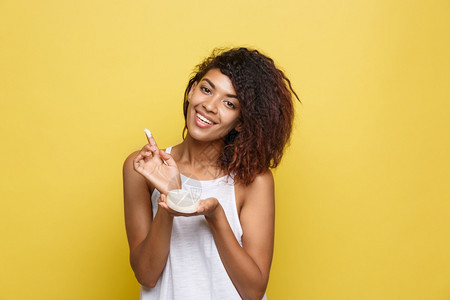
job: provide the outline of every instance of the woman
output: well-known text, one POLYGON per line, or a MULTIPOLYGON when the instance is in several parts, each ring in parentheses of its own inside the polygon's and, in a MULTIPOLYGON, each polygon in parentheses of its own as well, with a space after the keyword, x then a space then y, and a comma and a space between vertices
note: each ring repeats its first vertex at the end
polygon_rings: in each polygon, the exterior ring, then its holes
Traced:
POLYGON ((141 299, 264 299, 273 254, 274 232, 274 183, 270 168, 276 167, 282 158, 283 150, 290 137, 293 117, 293 106, 291 92, 298 98, 282 71, 276 68, 272 60, 255 50, 236 48, 224 52, 216 51, 199 66, 187 86, 184 99, 185 137, 181 143, 164 151, 159 149, 153 137, 148 135, 148 144, 127 158, 123 167, 124 183, 125 221, 130 250, 130 263, 141 286, 141 299), (169 208, 166 199, 168 192, 177 189, 189 190, 199 194, 201 199, 197 211, 191 214, 183 214, 169 208))

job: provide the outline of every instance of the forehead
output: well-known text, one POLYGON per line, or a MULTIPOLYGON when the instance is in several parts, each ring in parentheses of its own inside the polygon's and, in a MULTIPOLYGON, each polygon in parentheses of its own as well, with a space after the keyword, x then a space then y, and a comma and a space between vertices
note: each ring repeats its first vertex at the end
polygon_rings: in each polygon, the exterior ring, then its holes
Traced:
POLYGON ((236 93, 233 85, 231 80, 228 76, 223 74, 219 69, 215 68, 208 71, 201 80, 201 82, 204 81, 211 83, 212 83, 214 89, 221 90, 226 93, 235 95, 236 93))

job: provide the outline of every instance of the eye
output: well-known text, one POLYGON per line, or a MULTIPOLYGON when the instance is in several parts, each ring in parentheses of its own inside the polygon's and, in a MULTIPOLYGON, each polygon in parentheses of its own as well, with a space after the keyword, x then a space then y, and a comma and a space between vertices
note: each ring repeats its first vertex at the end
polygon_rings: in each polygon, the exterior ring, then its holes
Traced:
POLYGON ((227 100, 225 101, 224 101, 226 106, 230 107, 231 108, 235 109, 236 107, 233 103, 233 102, 227 100))
POLYGON ((199 88, 206 94, 211 94, 211 91, 208 87, 202 86, 199 88))

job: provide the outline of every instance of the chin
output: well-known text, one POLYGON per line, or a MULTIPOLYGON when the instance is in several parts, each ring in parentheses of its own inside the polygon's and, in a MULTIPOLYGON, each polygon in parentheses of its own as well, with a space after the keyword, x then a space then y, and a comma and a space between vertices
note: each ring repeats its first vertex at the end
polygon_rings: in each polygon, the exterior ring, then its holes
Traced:
POLYGON ((195 129, 194 131, 190 131, 188 127, 188 129, 187 134, 194 140, 201 142, 210 142, 216 140, 208 135, 195 132, 195 129))
POLYGON ((193 139, 200 142, 212 142, 225 139, 224 138, 225 136, 207 134, 207 133, 197 131, 195 127, 194 130, 190 130, 188 126, 187 135, 188 135, 193 139))

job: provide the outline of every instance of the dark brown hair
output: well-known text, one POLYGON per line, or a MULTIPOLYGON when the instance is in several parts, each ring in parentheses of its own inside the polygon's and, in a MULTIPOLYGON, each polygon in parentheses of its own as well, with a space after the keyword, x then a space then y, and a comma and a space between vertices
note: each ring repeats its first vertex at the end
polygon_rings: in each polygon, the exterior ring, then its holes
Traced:
POLYGON ((183 138, 187 128, 186 121, 188 106, 188 94, 194 82, 199 82, 210 69, 218 69, 225 75, 229 77, 237 94, 241 109, 240 121, 242 129, 238 132, 233 129, 224 139, 224 148, 218 159, 218 166, 229 175, 233 174, 236 182, 241 182, 247 185, 253 181, 256 176, 270 168, 274 168, 280 163, 285 145, 289 142, 294 114, 292 94, 300 101, 289 80, 275 65, 272 59, 262 54, 258 51, 245 48, 235 48, 226 51, 218 49, 214 50, 211 56, 207 58, 195 68, 193 75, 189 81, 185 91, 183 108, 185 120, 185 126, 183 130, 183 138))

